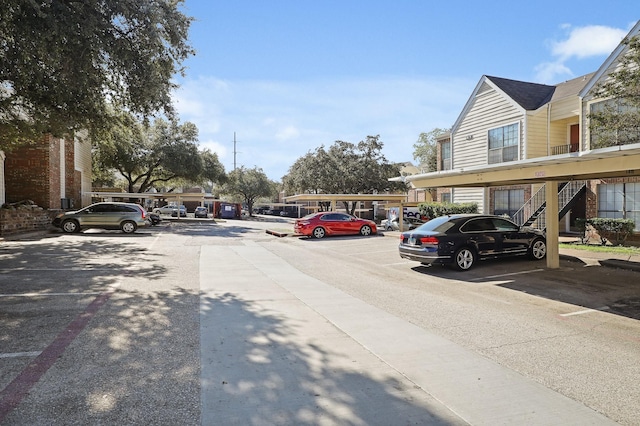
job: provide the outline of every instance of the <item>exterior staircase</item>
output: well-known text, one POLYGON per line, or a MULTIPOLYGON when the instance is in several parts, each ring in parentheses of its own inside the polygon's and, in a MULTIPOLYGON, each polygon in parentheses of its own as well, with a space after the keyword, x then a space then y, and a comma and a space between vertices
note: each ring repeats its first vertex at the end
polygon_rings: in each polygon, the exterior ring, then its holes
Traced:
MULTIPOLYGON (((518 225, 534 227, 542 230, 546 230, 546 211, 545 186, 544 185, 511 217, 518 225)), ((580 195, 586 191, 586 181, 572 181, 559 184, 558 197, 558 203, 559 213, 558 220, 562 218, 573 206, 580 195)))

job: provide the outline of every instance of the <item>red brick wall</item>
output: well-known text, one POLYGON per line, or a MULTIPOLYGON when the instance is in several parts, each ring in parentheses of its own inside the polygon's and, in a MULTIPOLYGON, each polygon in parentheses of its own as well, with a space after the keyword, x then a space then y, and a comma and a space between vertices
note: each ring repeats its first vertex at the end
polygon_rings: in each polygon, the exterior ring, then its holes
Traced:
MULTIPOLYGON (((6 203, 12 203, 24 200, 33 200, 38 206, 48 209, 55 209, 60 208, 61 189, 60 174, 60 140, 46 135, 43 139, 34 144, 17 149, 7 154, 5 162, 5 177, 6 203)), ((64 197, 80 200, 80 181, 75 175, 74 152, 73 139, 65 142, 65 192, 64 197)))

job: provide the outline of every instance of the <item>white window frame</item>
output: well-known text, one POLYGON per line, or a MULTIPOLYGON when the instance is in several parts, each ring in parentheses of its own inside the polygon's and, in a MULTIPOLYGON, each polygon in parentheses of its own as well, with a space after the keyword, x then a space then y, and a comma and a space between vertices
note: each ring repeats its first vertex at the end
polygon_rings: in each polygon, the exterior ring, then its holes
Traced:
MULTIPOLYGON (((498 164, 507 162, 518 161, 520 158, 521 134, 520 122, 516 121, 502 126, 492 128, 487 130, 487 164, 498 164), (500 148, 490 148, 491 144, 490 137, 491 132, 497 130, 504 129, 512 126, 516 126, 516 133, 517 137, 515 145, 508 145, 505 147, 516 147, 516 155, 514 159, 504 160, 504 144, 500 148), (492 157, 491 152, 500 152, 500 161, 491 161, 492 157)), ((502 142, 504 143, 504 138, 503 138, 502 142)))

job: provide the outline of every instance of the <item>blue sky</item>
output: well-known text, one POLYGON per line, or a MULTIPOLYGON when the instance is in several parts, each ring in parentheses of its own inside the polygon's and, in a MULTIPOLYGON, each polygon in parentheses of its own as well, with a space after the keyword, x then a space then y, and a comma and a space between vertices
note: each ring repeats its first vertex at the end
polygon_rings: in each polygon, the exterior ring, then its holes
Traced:
POLYGON ((186 76, 176 79, 181 87, 175 94, 175 101, 181 120, 196 123, 201 147, 217 152, 227 171, 234 169, 234 131, 236 135, 236 166, 261 167, 270 179, 279 181, 298 158, 318 147, 340 140, 356 143, 370 135, 380 135, 387 160, 396 162, 413 161, 413 146, 422 132, 451 127, 483 74, 532 82, 554 84, 595 71, 640 17, 640 4, 635 0, 615 1, 548 1, 526 2, 503 1, 343 0, 236 0, 230 1, 186 0, 182 11, 195 18, 189 38, 197 54, 186 62, 186 76))

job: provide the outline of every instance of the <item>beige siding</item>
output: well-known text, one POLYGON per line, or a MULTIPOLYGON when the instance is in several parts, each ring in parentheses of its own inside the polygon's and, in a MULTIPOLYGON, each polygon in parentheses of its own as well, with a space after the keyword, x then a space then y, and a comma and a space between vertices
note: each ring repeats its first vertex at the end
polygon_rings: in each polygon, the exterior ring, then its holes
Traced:
POLYGON ((577 95, 575 96, 571 96, 555 102, 551 106, 551 110, 550 117, 552 122, 554 121, 567 119, 572 118, 576 119, 579 117, 580 109, 580 99, 577 95))
POLYGON ((74 162, 75 170, 81 172, 81 200, 82 206, 90 205, 91 199, 90 193, 92 189, 92 168, 91 143, 85 132, 84 134, 79 134, 74 140, 74 153, 75 151, 74 162))
POLYGON ((526 134, 525 138, 526 144, 524 158, 531 158, 540 157, 548 155, 547 139, 548 135, 548 119, 547 108, 544 108, 533 113, 528 113, 527 117, 526 134))
POLYGON ((485 192, 484 188, 453 188, 452 201, 454 203, 477 203, 479 212, 484 214, 484 210, 485 204, 484 202, 485 198, 485 192))
POLYGON ((479 91, 469 111, 460 123, 452 139, 452 146, 453 168, 461 168, 488 164, 488 130, 494 128, 511 124, 516 122, 520 123, 520 130, 523 131, 522 120, 523 116, 522 111, 502 95, 491 89, 490 85, 484 84, 479 91))

